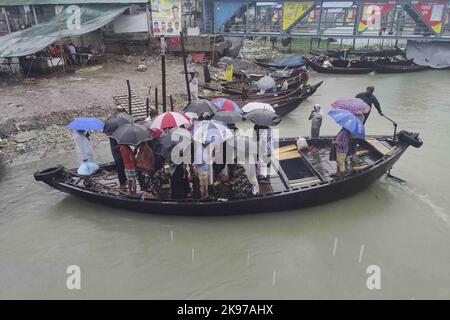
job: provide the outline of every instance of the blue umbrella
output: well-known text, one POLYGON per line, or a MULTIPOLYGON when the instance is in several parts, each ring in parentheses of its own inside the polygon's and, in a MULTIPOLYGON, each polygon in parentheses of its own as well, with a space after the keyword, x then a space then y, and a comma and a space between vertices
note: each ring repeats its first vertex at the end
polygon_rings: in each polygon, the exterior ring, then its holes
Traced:
POLYGON ((94 131, 102 131, 104 127, 104 123, 100 120, 96 118, 77 118, 71 122, 67 127, 72 130, 82 130, 89 131, 87 130, 94 131))
POLYGON ((350 112, 346 110, 340 109, 331 109, 327 114, 334 119, 337 124, 348 130, 349 132, 358 137, 365 138, 365 128, 363 124, 355 115, 350 112))

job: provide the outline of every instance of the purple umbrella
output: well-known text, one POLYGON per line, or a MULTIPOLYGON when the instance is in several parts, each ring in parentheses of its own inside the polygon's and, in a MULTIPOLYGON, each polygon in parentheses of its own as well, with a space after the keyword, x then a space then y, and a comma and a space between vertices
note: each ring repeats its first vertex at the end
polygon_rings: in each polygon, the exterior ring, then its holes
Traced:
POLYGON ((341 109, 346 110, 356 115, 367 114, 370 110, 370 106, 361 99, 359 98, 341 98, 332 103, 331 106, 336 109, 341 109))

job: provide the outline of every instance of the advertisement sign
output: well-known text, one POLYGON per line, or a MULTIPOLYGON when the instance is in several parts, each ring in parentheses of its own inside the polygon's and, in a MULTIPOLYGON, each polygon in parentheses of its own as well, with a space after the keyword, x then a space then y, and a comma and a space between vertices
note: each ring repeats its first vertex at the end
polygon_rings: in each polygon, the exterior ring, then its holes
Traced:
POLYGON ((362 9, 361 19, 360 19, 358 27, 358 31, 362 32, 368 29, 373 30, 379 30, 381 27, 381 19, 391 10, 395 7, 395 2, 388 2, 390 3, 382 2, 365 2, 362 9))
POLYGON ((446 1, 437 1, 427 2, 421 1, 423 2, 412 2, 411 4, 414 9, 420 14, 425 22, 431 27, 434 32, 439 33, 442 31, 442 27, 444 22, 444 13, 445 7, 447 3, 446 1))
POLYGON ((181 0, 151 0, 152 16, 152 27, 154 35, 157 36, 162 35, 169 36, 173 35, 174 36, 179 35, 182 30, 181 13, 182 15, 181 4, 181 0))
POLYGON ((283 7, 283 15, 282 30, 286 30, 287 29, 294 23, 308 10, 314 5, 314 1, 309 1, 307 2, 284 2, 283 7))

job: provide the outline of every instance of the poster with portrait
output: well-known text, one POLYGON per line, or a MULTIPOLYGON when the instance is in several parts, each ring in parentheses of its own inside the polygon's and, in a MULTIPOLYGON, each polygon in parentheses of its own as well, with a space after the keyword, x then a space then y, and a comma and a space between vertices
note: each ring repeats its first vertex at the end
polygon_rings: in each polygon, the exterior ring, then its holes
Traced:
POLYGON ((181 17, 182 13, 182 0, 151 0, 152 16, 152 27, 154 35, 157 36, 161 35, 168 36, 178 36, 182 30, 182 21, 181 17))

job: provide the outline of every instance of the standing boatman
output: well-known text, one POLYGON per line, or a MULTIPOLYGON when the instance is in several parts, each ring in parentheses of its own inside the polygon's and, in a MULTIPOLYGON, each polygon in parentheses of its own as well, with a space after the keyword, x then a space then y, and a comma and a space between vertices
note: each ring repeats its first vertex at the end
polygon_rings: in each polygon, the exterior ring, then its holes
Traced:
MULTIPOLYGON (((361 99, 368 104, 371 109, 373 104, 374 107, 375 105, 375 107, 380 115, 380 116, 384 116, 381 109, 380 104, 376 97, 373 93, 375 88, 372 86, 367 87, 366 92, 362 92, 356 95, 355 97, 361 99)), ((370 112, 370 110, 368 113, 364 115, 364 119, 363 123, 365 124, 369 116, 370 112)))

